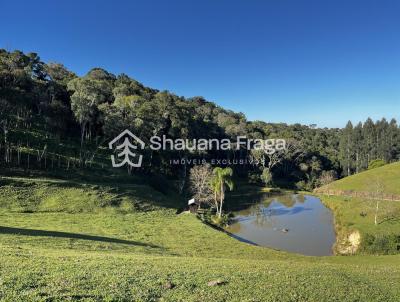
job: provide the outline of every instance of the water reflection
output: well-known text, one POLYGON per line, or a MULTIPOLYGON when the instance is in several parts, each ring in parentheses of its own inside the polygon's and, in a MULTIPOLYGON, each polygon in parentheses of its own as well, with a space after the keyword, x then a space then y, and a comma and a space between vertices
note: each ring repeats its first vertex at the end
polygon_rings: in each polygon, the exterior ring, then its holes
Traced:
POLYGON ((233 234, 240 239, 246 240, 262 246, 266 246, 307 255, 331 255, 335 237, 333 222, 333 216, 330 210, 325 207, 317 197, 288 194, 266 199, 243 210, 235 212, 235 222, 227 228, 227 231, 233 234))

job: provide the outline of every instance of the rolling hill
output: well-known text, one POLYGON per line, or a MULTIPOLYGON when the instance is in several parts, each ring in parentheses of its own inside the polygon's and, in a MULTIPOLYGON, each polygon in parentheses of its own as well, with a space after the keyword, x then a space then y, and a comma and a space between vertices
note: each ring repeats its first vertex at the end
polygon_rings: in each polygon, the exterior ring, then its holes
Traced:
POLYGON ((400 256, 309 257, 277 251, 240 242, 204 224, 194 215, 186 213, 176 214, 171 194, 163 194, 144 184, 122 184, 88 181, 78 181, 44 178, 2 177, 0 185, 0 301, 276 301, 400 301, 400 256))
POLYGON ((334 195, 338 195, 355 192, 374 193, 377 180, 382 184, 385 194, 394 195, 400 199, 400 162, 396 162, 381 167, 359 173, 336 181, 332 183, 317 189, 315 191, 319 193, 331 193, 334 195))
POLYGON ((400 248, 400 166, 400 161, 380 167, 365 171, 358 174, 343 178, 332 183, 314 190, 320 197, 326 205, 334 211, 337 240, 335 247, 336 252, 342 254, 355 253, 398 253, 400 248))

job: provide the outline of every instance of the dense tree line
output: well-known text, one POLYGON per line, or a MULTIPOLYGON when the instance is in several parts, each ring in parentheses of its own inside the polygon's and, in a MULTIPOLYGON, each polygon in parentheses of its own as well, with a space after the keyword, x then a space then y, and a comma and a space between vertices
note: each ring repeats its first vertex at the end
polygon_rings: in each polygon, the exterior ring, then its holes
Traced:
POLYGON ((395 119, 393 119, 389 122, 384 118, 381 120, 374 123, 369 117, 365 123, 359 123, 354 127, 351 122, 348 122, 346 126, 342 131, 340 143, 340 154, 341 166, 343 167, 345 175, 350 175, 361 171, 367 169, 369 164, 374 160, 380 159, 386 162, 391 162, 399 159, 400 136, 399 127, 395 119))
POLYGON ((80 169, 93 165, 105 165, 107 142, 125 129, 129 129, 146 142, 154 135, 186 139, 203 138, 230 139, 235 140, 236 136, 243 135, 249 138, 285 138, 289 146, 286 151, 273 157, 244 149, 224 151, 210 150, 206 152, 194 151, 164 151, 156 152, 149 149, 143 149, 145 164, 140 168, 129 173, 154 173, 186 179, 187 169, 186 165, 172 166, 170 160, 176 158, 205 158, 244 159, 253 158, 262 159, 259 165, 246 164, 234 166, 235 175, 246 177, 255 182, 297 184, 304 187, 314 187, 339 175, 347 175, 365 170, 371 160, 380 159, 390 162, 400 159, 400 131, 395 119, 388 122, 384 119, 375 123, 369 119, 364 123, 354 126, 350 123, 343 129, 318 128, 314 126, 278 124, 247 120, 244 114, 227 110, 201 97, 185 98, 166 91, 161 91, 147 87, 125 74, 115 75, 101 68, 94 68, 81 78, 61 64, 42 62, 37 54, 0 50, 0 142, 1 166, 19 166, 25 169, 80 169))

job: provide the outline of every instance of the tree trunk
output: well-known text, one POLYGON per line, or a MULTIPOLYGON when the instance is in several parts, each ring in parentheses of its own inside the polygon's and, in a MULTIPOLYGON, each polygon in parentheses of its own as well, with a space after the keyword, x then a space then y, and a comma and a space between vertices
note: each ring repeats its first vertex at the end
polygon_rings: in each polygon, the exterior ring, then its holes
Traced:
POLYGON ((8 132, 7 125, 5 121, 3 121, 3 126, 4 140, 5 146, 7 143, 7 136, 8 132))
POLYGON ((356 173, 359 173, 359 154, 360 153, 356 152, 356 173))
POLYGON ((221 186, 220 191, 221 189, 220 198, 220 209, 219 216, 221 219, 222 214, 222 210, 224 198, 224 184, 225 183, 221 182, 221 186))
POLYGON ((214 200, 216 208, 217 214, 219 213, 218 201, 217 196, 217 191, 215 191, 214 194, 214 200))
POLYGON ((85 132, 86 127, 86 123, 82 123, 81 130, 81 137, 80 152, 80 161, 82 164, 82 156, 83 144, 85 132))

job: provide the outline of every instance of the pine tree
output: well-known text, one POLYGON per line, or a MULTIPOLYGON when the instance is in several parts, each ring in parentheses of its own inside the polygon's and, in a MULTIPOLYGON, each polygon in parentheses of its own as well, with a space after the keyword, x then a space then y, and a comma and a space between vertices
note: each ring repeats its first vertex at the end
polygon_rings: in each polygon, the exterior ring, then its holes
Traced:
POLYGON ((353 126, 351 122, 352 121, 349 121, 344 129, 343 129, 341 138, 340 143, 340 157, 341 165, 346 175, 348 176, 352 174, 353 164, 354 153, 353 130, 353 126))

